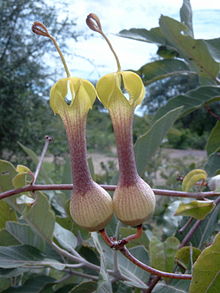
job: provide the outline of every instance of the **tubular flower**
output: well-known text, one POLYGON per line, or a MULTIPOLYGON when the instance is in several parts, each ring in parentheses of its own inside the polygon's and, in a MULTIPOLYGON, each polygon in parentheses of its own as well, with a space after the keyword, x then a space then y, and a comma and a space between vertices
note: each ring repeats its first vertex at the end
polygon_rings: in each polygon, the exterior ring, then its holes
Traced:
POLYGON ((91 13, 87 18, 87 23, 89 27, 102 35, 107 41, 116 59, 118 70, 117 72, 108 74, 102 77, 98 82, 96 86, 98 97, 105 107, 109 110, 114 130, 116 141, 119 165, 119 181, 113 196, 113 210, 116 215, 123 223, 135 226, 142 224, 153 212, 155 208, 155 196, 150 186, 139 176, 137 171, 133 147, 132 132, 133 117, 136 106, 140 104, 144 98, 145 90, 144 86, 140 77, 133 72, 127 71, 121 71, 121 67, 118 58, 106 36, 103 33, 100 22, 97 16, 91 13))
POLYGON ((106 191, 93 181, 87 164, 86 135, 86 121, 88 112, 92 107, 97 95, 95 88, 89 81, 76 77, 71 77, 64 58, 54 38, 49 34, 47 29, 43 24, 36 22, 33 26, 33 31, 38 34, 49 37, 54 43, 61 58, 68 78, 59 79, 52 87, 50 93, 50 105, 54 113, 60 116, 64 124, 66 131, 69 146, 73 180, 73 190, 70 202, 70 213, 74 221, 80 226, 85 228, 90 231, 97 231, 103 229, 104 227, 111 218, 113 213, 113 206, 111 197, 106 191))

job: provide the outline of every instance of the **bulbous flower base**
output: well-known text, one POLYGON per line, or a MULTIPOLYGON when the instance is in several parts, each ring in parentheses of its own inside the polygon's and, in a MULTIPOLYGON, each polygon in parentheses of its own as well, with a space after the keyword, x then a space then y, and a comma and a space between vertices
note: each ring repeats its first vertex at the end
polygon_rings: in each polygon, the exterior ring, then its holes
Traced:
POLYGON ((110 195, 102 188, 97 184, 93 181, 92 187, 88 191, 84 192, 80 191, 74 192, 70 201, 70 213, 74 221, 80 226, 90 231, 90 232, 94 231, 98 231, 104 228, 107 223, 111 219, 113 212, 113 208, 112 199, 110 195))
POLYGON ((118 185, 113 196, 113 209, 115 214, 120 221, 127 225, 136 226, 141 224, 154 212, 155 206, 156 201, 154 193, 150 186, 143 180, 139 177, 135 183, 131 185, 127 186, 122 186, 118 185))

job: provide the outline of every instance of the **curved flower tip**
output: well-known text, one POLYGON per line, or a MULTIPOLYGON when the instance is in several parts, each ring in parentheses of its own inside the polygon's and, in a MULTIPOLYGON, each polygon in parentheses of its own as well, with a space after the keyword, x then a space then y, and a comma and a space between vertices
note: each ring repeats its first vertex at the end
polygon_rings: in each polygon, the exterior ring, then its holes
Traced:
POLYGON ((98 95, 98 97, 103 104, 108 109, 112 107, 115 103, 120 101, 128 105, 133 108, 134 108, 141 103, 143 99, 145 94, 145 90, 144 85, 140 77, 136 73, 129 71, 121 71, 123 72, 111 73, 106 75, 101 78, 98 82, 96 87, 98 95), (130 96, 128 97, 126 96, 126 92, 130 96))
POLYGON ((37 21, 33 23, 32 26, 32 30, 35 34, 44 36, 49 37, 50 37, 50 35, 46 27, 43 23, 37 21))
POLYGON ((88 81, 80 78, 74 77, 70 77, 68 78, 64 78, 55 83, 51 89, 50 94, 50 105, 54 113, 58 114, 62 117, 65 113, 74 109, 78 111, 80 114, 84 114, 88 112, 92 107, 96 98, 97 94, 95 89, 93 85, 88 81))
POLYGON ((99 33, 102 33, 102 28, 101 23, 97 15, 93 13, 91 13, 87 16, 86 21, 86 23, 90 29, 99 33))

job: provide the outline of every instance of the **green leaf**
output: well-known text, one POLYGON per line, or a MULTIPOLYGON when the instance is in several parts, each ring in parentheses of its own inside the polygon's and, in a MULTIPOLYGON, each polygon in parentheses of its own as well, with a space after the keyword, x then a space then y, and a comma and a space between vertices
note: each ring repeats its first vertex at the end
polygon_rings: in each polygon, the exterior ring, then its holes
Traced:
POLYGON ((213 244, 203 250, 195 263, 193 267, 192 278, 189 293, 216 293, 220 292, 220 232, 215 238, 213 244))
POLYGON ((40 250, 43 250, 45 247, 45 243, 39 236, 39 235, 34 232, 27 224, 23 224, 15 222, 11 222, 11 221, 6 224, 6 231, 7 231, 16 239, 22 244, 32 246, 40 250))
POLYGON ((201 252, 201 250, 195 247, 190 246, 186 246, 181 248, 176 252, 175 260, 176 258, 177 263, 182 264, 180 265, 186 269, 184 270, 191 270, 191 268, 193 264, 197 259, 201 252))
POLYGON ((193 37, 193 29, 192 14, 192 10, 190 2, 190 0, 183 0, 183 2, 182 6, 180 10, 180 16, 181 22, 185 24, 187 26, 188 30, 187 34, 192 37, 193 37))
POLYGON ((10 288, 3 292, 6 293, 40 293, 47 285, 55 282, 57 280, 48 276, 38 276, 34 275, 34 276, 26 281, 22 286, 14 288, 10 288))
POLYGON ((202 220, 214 209, 215 205, 214 201, 210 200, 201 201, 199 200, 194 200, 196 201, 192 201, 189 203, 181 203, 175 213, 175 217, 179 215, 192 217, 198 220, 202 220))
POLYGON ((20 267, 33 264, 37 262, 43 261, 44 257, 42 253, 40 251, 33 247, 25 245, 18 245, 20 246, 4 247, 0 247, 0 267, 3 268, 13 268, 20 267))
MULTIPOLYGON (((114 260, 117 256, 118 268, 120 272, 124 277, 130 281, 125 281, 125 284, 128 286, 140 288, 145 289, 147 289, 146 283, 149 277, 149 273, 143 270, 131 262, 118 251, 115 251, 105 244, 104 241, 100 240, 100 243, 104 252, 105 261, 108 268, 110 269, 114 269, 114 260)), ((139 246, 129 249, 129 250, 131 254, 144 263, 148 263, 149 262, 148 255, 146 250, 143 246, 139 246)))
POLYGON ((197 182, 206 180, 207 178, 207 174, 205 170, 201 169, 196 169, 192 170, 185 175, 182 184, 182 190, 188 192, 197 182))
POLYGON ((170 283, 163 283, 161 282, 157 284, 153 291, 153 293, 188 293, 188 289, 190 281, 191 280, 172 280, 168 282, 170 283))
POLYGON ((180 244, 179 240, 176 237, 172 236, 170 237, 168 237, 164 242, 164 249, 165 257, 166 263, 165 261, 166 266, 165 267, 165 271, 172 272, 174 268, 175 262, 175 256, 178 248, 180 244))
POLYGON ((209 155, 216 152, 220 149, 220 121, 217 121, 216 124, 212 130, 209 136, 208 141, 206 147, 207 154, 209 155))
MULTIPOLYGON (((129 286, 134 287, 145 289, 147 289, 146 283, 149 277, 149 273, 145 271, 144 271, 132 263, 126 258, 121 254, 118 252, 119 253, 118 257, 119 265, 119 269, 123 275, 125 275, 128 280, 130 281, 125 281, 124 283, 129 286)), ((142 246, 138 246, 130 249, 130 253, 135 257, 142 262, 147 264, 149 262, 147 250, 142 246)))
POLYGON ((135 152, 137 168, 140 175, 141 176, 142 176, 146 168, 147 164, 152 158, 168 131, 179 116, 181 112, 182 108, 183 107, 179 107, 179 108, 174 109, 165 114, 165 115, 156 121, 154 123, 151 127, 145 134, 138 138, 135 145, 135 152))
POLYGON ((172 237, 167 238, 165 242, 161 242, 157 237, 153 236, 151 239, 149 247, 150 262, 151 266, 155 268, 163 271, 172 272, 174 268, 176 251, 177 251, 180 243, 178 239, 177 238, 172 236, 172 237))
POLYGON ((134 28, 127 30, 123 30, 119 32, 119 36, 127 38, 132 39, 139 41, 143 41, 145 42, 165 45, 167 42, 166 38, 163 35, 160 30, 161 29, 157 27, 149 30, 145 29, 138 29, 134 28))
POLYGON ((181 56, 187 59, 191 65, 197 72, 201 76, 208 78, 214 82, 219 72, 219 64, 214 60, 209 51, 205 41, 201 40, 196 40, 192 38, 192 37, 188 35, 184 35, 188 31, 186 26, 184 24, 177 21, 169 17, 165 16, 161 16, 159 22, 161 31, 166 38, 173 46, 173 47, 177 49, 181 56))
POLYGON ((175 59, 166 59, 162 60, 159 60, 149 63, 146 64, 140 68, 137 72, 141 77, 145 85, 148 85, 158 80, 159 80, 176 75, 189 73, 193 74, 189 70, 189 68, 185 62, 175 59))
POLYGON ((15 167, 9 162, 4 160, 0 160, 0 192, 3 192, 14 188, 12 183, 12 179, 16 176, 17 173, 15 167))
MULTIPOLYGON (((217 225, 219 217, 220 208, 220 204, 218 204, 215 208, 213 212, 206 217, 200 224, 196 231, 194 232, 190 242, 191 242, 192 245, 201 249, 209 243, 210 243, 211 238, 217 227, 217 225)), ((195 222, 195 220, 189 228, 185 229, 183 233, 178 233, 177 231, 176 237, 181 241, 186 235, 189 231, 189 230, 195 222)), ((182 223, 179 228, 183 226, 183 223, 182 223)))
POLYGON ((39 235, 45 239, 52 239, 55 221, 55 217, 54 213, 50 207, 46 195, 40 192, 37 192, 37 198, 35 202, 31 208, 27 209, 27 210, 24 214, 24 218, 39 235))
POLYGON ((150 265, 154 268, 164 271, 165 269, 165 260, 164 249, 164 245, 157 237, 153 236, 151 239, 149 247, 150 265))
POLYGON ((160 108, 156 113, 154 119, 154 121, 158 119, 166 113, 171 110, 178 107, 183 106, 182 112, 181 115, 182 116, 186 115, 195 110, 198 109, 203 106, 207 103, 212 103, 210 102, 220 100, 220 87, 212 86, 203 86, 198 88, 191 90, 185 94, 179 95, 173 98, 169 99, 169 100, 166 105, 160 108))
POLYGON ((97 285, 97 283, 92 281, 88 281, 88 282, 85 281, 79 284, 70 291, 69 293, 80 293, 91 292, 95 292, 97 285))
POLYGON ((215 176, 220 169, 220 154, 218 153, 214 153, 209 156, 208 161, 205 166, 205 170, 206 170, 209 176, 210 177, 211 177, 215 176))
POLYGON ((77 244, 77 239, 74 234, 57 223, 55 223, 54 232, 54 236, 61 246, 70 252, 71 252, 76 248, 77 244))
POLYGON ((4 229, 0 231, 0 246, 9 246, 18 245, 21 243, 15 239, 9 232, 4 229))
POLYGON ((99 240, 98 235, 96 232, 92 232, 94 233, 91 233, 93 241, 97 250, 99 253, 100 257, 100 261, 101 265, 99 277, 98 286, 96 292, 99 293, 105 292, 108 293, 112 293, 112 287, 111 282, 109 276, 107 272, 107 262, 106 257, 104 253, 104 251, 99 240))
POLYGON ((50 267, 54 268, 58 270, 62 270, 65 268, 65 264, 62 263, 54 259, 51 259, 45 258, 45 255, 37 249, 31 246, 25 245, 17 245, 19 246, 0 247, 0 267, 8 269, 11 268, 23 267, 27 267, 31 268, 32 266, 37 267, 35 266, 39 266, 39 268, 43 266, 50 267))
POLYGON ((2 291, 6 292, 4 290, 10 287, 11 283, 11 280, 10 279, 6 279, 0 278, 0 292, 4 292, 2 291))
POLYGON ((205 40, 206 43, 208 47, 209 51, 213 57, 216 61, 220 62, 220 49, 219 51, 220 43, 220 38, 214 38, 216 39, 211 39, 205 40))
POLYGON ((5 201, 1 200, 0 201, 0 229, 1 229, 5 227, 5 223, 8 221, 13 220, 11 221, 16 221, 16 215, 14 211, 5 201))

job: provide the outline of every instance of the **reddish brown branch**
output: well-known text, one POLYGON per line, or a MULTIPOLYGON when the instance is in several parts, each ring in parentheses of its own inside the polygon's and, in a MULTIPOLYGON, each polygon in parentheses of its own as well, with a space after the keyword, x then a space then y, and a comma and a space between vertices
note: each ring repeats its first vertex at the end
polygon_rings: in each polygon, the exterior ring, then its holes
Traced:
MULTIPOLYGON (((0 199, 6 198, 20 193, 32 191, 49 190, 72 190, 74 185, 70 184, 60 184, 42 185, 38 184, 40 185, 29 185, 16 189, 9 190, 4 192, 0 194, 0 199)), ((203 199, 207 197, 211 197, 220 196, 220 192, 216 192, 212 191, 208 192, 189 192, 177 191, 169 190, 157 189, 153 189, 154 193, 157 195, 162 196, 181 197, 186 198, 203 199)), ((104 189, 110 191, 114 191, 116 187, 115 185, 101 185, 104 189)))
POLYGON ((126 237, 121 240, 117 240, 114 238, 108 236, 105 230, 105 229, 100 230, 99 232, 103 239, 106 243, 106 244, 112 248, 119 250, 124 247, 127 243, 133 240, 140 238, 142 234, 143 229, 142 224, 137 226, 137 232, 134 234, 130 235, 126 237))
MULTIPOLYGON (((100 231, 99 232, 106 244, 112 248, 119 250, 121 253, 133 263, 142 269, 152 274, 152 275, 156 275, 160 277, 172 278, 173 279, 191 279, 193 275, 187 274, 179 274, 166 272, 158 270, 147 265, 143 263, 134 257, 125 246, 126 242, 122 241, 126 239, 124 239, 117 241, 114 240, 108 236, 104 229, 100 231)), ((139 226, 139 232, 138 230, 136 234, 133 235, 139 235, 140 233, 140 228, 139 226)))
POLYGON ((215 118, 215 119, 220 120, 220 116, 212 111, 209 105, 205 104, 207 105, 204 106, 208 113, 215 118))

